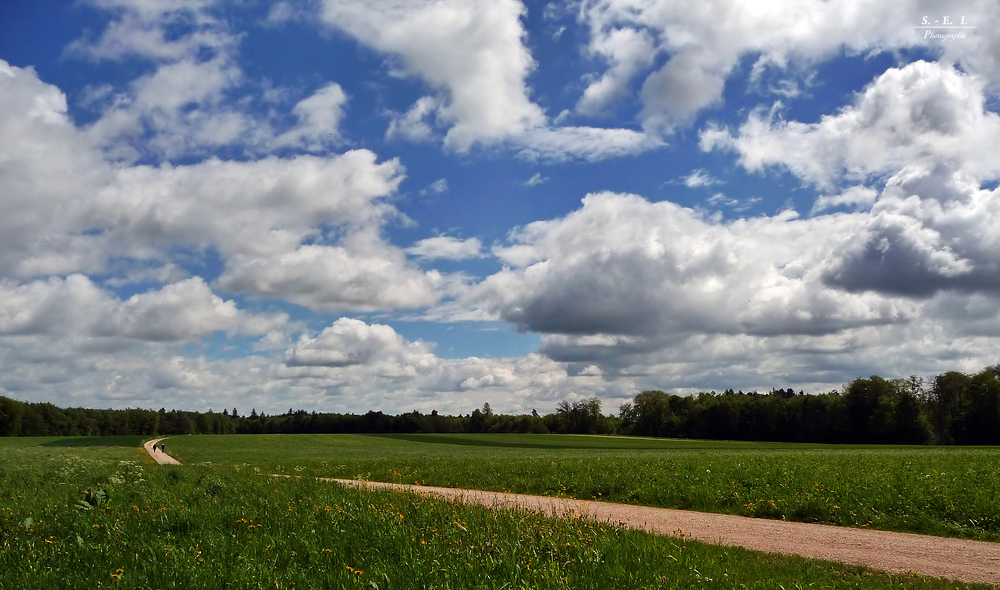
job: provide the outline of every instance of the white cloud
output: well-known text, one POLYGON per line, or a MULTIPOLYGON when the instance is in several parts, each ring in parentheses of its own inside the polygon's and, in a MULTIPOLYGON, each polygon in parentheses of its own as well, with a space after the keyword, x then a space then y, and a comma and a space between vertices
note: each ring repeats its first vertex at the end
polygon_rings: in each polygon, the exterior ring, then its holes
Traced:
POLYGON ((722 192, 715 193, 707 199, 707 203, 714 206, 718 206, 723 205, 731 207, 738 205, 739 201, 728 197, 722 192))
POLYGON ((572 127, 535 128, 518 139, 519 155, 525 159, 556 162, 574 159, 579 159, 593 162, 608 158, 635 155, 665 145, 662 141, 640 132, 620 128, 572 127))
POLYGON ((694 391, 727 387, 774 387, 776 375, 797 388, 825 392, 860 374, 924 374, 960 366, 974 370, 993 362, 988 339, 1000 334, 996 305, 1000 288, 995 276, 1000 194, 956 177, 911 172, 891 180, 871 210, 801 219, 794 212, 722 223, 668 202, 651 203, 633 195, 589 194, 582 207, 563 218, 533 223, 512 234, 509 245, 492 251, 508 267, 470 288, 448 312, 458 318, 457 307, 465 306, 467 319, 501 319, 542 335, 542 354, 565 365, 568 375, 587 373, 597 365, 606 384, 626 380, 632 386, 694 391), (953 195, 948 201, 914 196, 931 188, 953 195))
POLYGON ((332 144, 337 144, 341 140, 339 126, 345 114, 344 107, 349 98, 337 83, 329 83, 310 96, 298 102, 292 110, 299 120, 296 127, 287 131, 276 138, 275 143, 282 146, 300 146, 309 151, 318 151, 332 144))
POLYGON ((288 320, 286 315, 253 315, 239 310, 233 301, 225 301, 213 293, 200 277, 187 279, 120 301, 96 285, 85 275, 73 274, 63 279, 53 278, 20 284, 7 280, 0 282, 0 335, 47 335, 75 340, 124 338, 152 342, 170 342, 193 341, 219 331, 235 334, 260 335, 283 329, 288 320))
POLYGON ((345 246, 305 245, 279 255, 235 257, 218 281, 226 289, 286 300, 321 312, 334 313, 350 310, 366 311, 417 308, 433 304, 441 295, 447 281, 436 271, 421 271, 408 265, 402 252, 374 240, 361 240, 368 243, 345 246))
POLYGON ((80 39, 66 49, 70 55, 97 60, 119 60, 136 56, 153 62, 153 70, 138 77, 123 90, 105 94, 103 104, 92 102, 93 106, 103 106, 102 116, 87 129, 94 141, 104 146, 113 157, 131 161, 146 154, 170 158, 199 153, 239 141, 248 142, 253 134, 269 134, 266 128, 226 101, 226 93, 236 89, 245 79, 235 60, 240 36, 232 33, 226 24, 212 15, 207 2, 189 3, 162 2, 136 3, 102 1, 94 4, 112 12, 114 18, 96 40, 80 39))
POLYGON ((650 203, 636 196, 605 193, 586 196, 583 207, 562 219, 532 223, 511 238, 529 252, 494 250, 508 264, 519 264, 489 277, 469 295, 482 309, 529 331, 566 335, 599 334, 646 337, 656 334, 718 333, 723 334, 780 334, 829 333, 856 326, 884 324, 907 320, 915 309, 909 304, 865 293, 851 294, 829 289, 821 278, 829 252, 839 246, 843 236, 856 232, 863 220, 842 215, 802 220, 789 212, 770 218, 740 219, 725 225, 701 219, 697 213, 668 202, 650 203))
POLYGON ((442 178, 435 181, 425 188, 420 191, 420 195, 437 195, 442 194, 448 191, 448 184, 446 178, 442 178))
POLYGON ((849 188, 839 194, 829 195, 822 195, 817 198, 814 203, 811 212, 814 214, 829 209, 842 206, 857 207, 868 207, 875 203, 878 193, 877 191, 869 187, 857 185, 849 188))
MULTIPOLYGON (((88 134, 114 158, 131 161, 144 157, 173 159, 210 154, 219 148, 236 146, 251 154, 267 153, 279 148, 292 148, 316 152, 341 142, 339 126, 348 97, 337 83, 329 82, 291 107, 297 123, 281 132, 275 129, 286 125, 273 113, 266 116, 250 114, 258 94, 266 101, 293 94, 287 89, 273 89, 265 79, 264 93, 247 94, 247 79, 238 63, 240 35, 231 31, 227 23, 216 16, 211 2, 176 3, 172 2, 133 3, 100 1, 94 4, 111 11, 114 17, 97 39, 79 39, 68 47, 69 55, 97 60, 116 60, 139 57, 152 62, 151 69, 118 90, 107 84, 87 91, 87 107, 101 109, 101 117, 88 127, 88 134)), ((275 23, 302 16, 286 4, 273 6, 269 22, 275 23)))
POLYGON ((97 259, 95 237, 82 235, 88 227, 86 197, 112 180, 113 170, 66 116, 66 100, 64 94, 54 87, 41 82, 33 70, 13 67, 0 59, 0 177, 3 181, 0 185, 0 269, 4 275, 27 276, 53 274, 65 275, 78 270, 94 270, 101 266, 97 259))
POLYGON ((113 13, 115 17, 96 40, 79 39, 67 47, 67 53, 97 60, 102 59, 119 60, 129 57, 139 57, 167 62, 192 59, 206 49, 224 51, 238 39, 205 9, 212 5, 211 1, 180 2, 171 0, 161 1, 135 2, 114 0, 90 0, 90 4, 113 13), (182 35, 171 34, 169 27, 173 25, 189 28, 190 33, 182 35))
POLYGON ((858 94, 853 104, 812 124, 778 120, 773 116, 752 115, 735 136, 718 127, 702 133, 702 149, 724 146, 739 152, 741 165, 755 172, 770 166, 784 167, 806 182, 828 190, 846 182, 885 183, 881 191, 857 185, 834 194, 820 196, 813 205, 814 212, 842 205, 871 207, 860 226, 835 249, 822 278, 832 286, 855 292, 868 291, 925 298, 944 290, 994 291, 1000 288, 996 273, 997 224, 996 191, 982 190, 982 183, 1000 178, 1000 163, 994 155, 1000 150, 1000 116, 986 109, 983 80, 945 65, 917 61, 901 68, 890 68, 858 94))
MULTIPOLYGON (((446 146, 464 152, 478 142, 491 142, 513 136, 544 123, 543 111, 529 99, 525 79, 535 64, 522 42, 525 33, 520 18, 525 8, 516 0, 427 2, 421 0, 375 3, 357 0, 326 0, 321 15, 325 22, 383 51, 401 56, 405 73, 418 76, 437 91, 436 116, 450 127, 444 140, 446 146)), ((418 122, 432 103, 424 102, 415 118, 418 122)))
MULTIPOLYGON (((599 97, 621 95, 645 69, 640 53, 632 49, 652 42, 655 52, 670 56, 664 65, 644 78, 639 95, 643 104, 641 119, 646 132, 669 132, 677 126, 689 123, 700 111, 721 101, 725 82, 744 56, 755 55, 758 61, 753 71, 758 78, 765 69, 793 69, 808 74, 808 67, 846 51, 851 54, 917 47, 941 53, 943 63, 959 62, 968 69, 986 76, 994 84, 1000 83, 1000 62, 995 58, 1000 40, 1000 5, 983 0, 963 7, 963 14, 979 25, 969 42, 929 46, 915 27, 922 15, 949 12, 947 6, 915 0, 889 3, 873 3, 860 0, 809 0, 792 5, 726 0, 679 2, 672 0, 592 0, 581 3, 579 16, 590 28, 590 51, 608 56, 608 67, 588 92, 599 97), (619 38, 633 42, 613 45, 610 40, 619 38)), ((787 89, 793 81, 783 80, 787 89)))
POLYGON ((601 56, 609 62, 610 66, 600 78, 587 86, 576 107, 578 112, 591 116, 600 114, 613 101, 625 94, 627 84, 640 71, 651 66, 657 53, 653 38, 648 32, 626 27, 598 32, 591 38, 588 49, 592 55, 601 56))
POLYGON ((305 367, 309 366, 330 367, 344 367, 354 365, 371 365, 377 362, 387 361, 404 364, 417 364, 431 356, 431 351, 422 343, 404 343, 403 339, 389 326, 377 324, 367 324, 359 320, 347 318, 340 318, 331 326, 324 329, 315 339, 304 335, 297 344, 286 352, 285 363, 290 367, 305 367))
POLYGON ((740 155, 740 163, 749 171, 759 171, 768 166, 783 166, 806 182, 828 189, 842 180, 863 181, 873 176, 892 174, 908 165, 931 167, 944 165, 981 179, 996 178, 1000 173, 1000 161, 994 155, 1000 147, 1000 115, 986 110, 982 79, 943 65, 918 61, 899 68, 890 68, 859 93, 853 104, 812 124, 782 121, 774 115, 753 114, 735 136, 715 127, 702 132, 702 148, 708 150, 718 147, 733 149, 740 155))
POLYGON ((399 214, 386 200, 404 178, 398 161, 378 162, 374 153, 362 149, 331 157, 302 156, 241 162, 213 160, 186 166, 113 166, 103 161, 97 148, 66 119, 63 94, 37 80, 33 72, 3 65, 0 125, 9 143, 1 144, 0 170, 7 181, 0 188, 0 244, 0 270, 22 278, 78 272, 107 272, 109 260, 133 260, 152 266, 168 264, 174 249, 215 250, 225 265, 219 281, 226 288, 262 296, 283 298, 319 310, 414 308, 435 302, 444 279, 436 272, 424 273, 407 261, 405 253, 380 236, 382 226, 399 214))
POLYGON ((1000 292, 997 253, 1000 248, 1000 189, 984 190, 974 180, 943 168, 932 171, 909 167, 891 178, 866 217, 864 226, 849 240, 845 240, 833 253, 834 264, 826 271, 825 279, 833 285, 853 291, 871 291, 925 298, 945 290, 992 293, 1000 292))
POLYGON ((434 138, 434 132, 431 126, 426 123, 425 119, 435 115, 440 107, 440 101, 433 97, 425 96, 417 100, 414 104, 405 114, 401 115, 390 113, 391 120, 386 132, 386 138, 391 139, 399 137, 414 142, 429 141, 434 138))
POLYGON ((546 177, 545 177, 540 173, 536 173, 523 184, 529 187, 534 187, 542 184, 550 180, 546 177))
MULTIPOLYGON (((418 77, 436 92, 418 99, 403 116, 392 112, 386 138, 399 137, 413 141, 426 141, 435 138, 435 128, 445 129, 444 147, 464 153, 476 145, 508 145, 526 158, 559 161, 569 159, 596 160, 635 154, 664 145, 657 139, 629 129, 608 129, 584 127, 553 127, 541 107, 530 99, 526 79, 536 65, 524 43, 525 32, 521 19, 526 8, 516 0, 471 0, 376 2, 356 0, 325 0, 320 14, 325 23, 401 60, 401 75, 418 77)), ((621 45, 629 46, 627 60, 635 61, 640 51, 636 44, 612 35, 608 51, 621 45)), ((596 108, 613 97, 601 98, 596 87, 584 109, 596 108)), ((632 68, 617 52, 624 70, 632 68)))
POLYGON ((685 186, 692 188, 696 188, 720 184, 723 182, 714 178, 703 169, 697 169, 692 172, 686 177, 683 180, 685 186))
POLYGON ((413 246, 405 250, 408 254, 425 259, 441 259, 458 260, 481 257, 482 242, 477 238, 470 238, 466 240, 462 240, 448 236, 437 236, 419 241, 413 246))
POLYGON ((315 337, 304 337, 286 352, 284 366, 275 370, 274 377, 285 380, 285 387, 293 387, 310 394, 307 399, 320 408, 330 403, 327 396, 360 409, 375 407, 387 409, 437 409, 446 413, 466 413, 488 401, 499 411, 527 412, 535 406, 550 412, 558 399, 577 399, 599 393, 623 396, 618 384, 609 384, 593 374, 569 375, 561 365, 537 354, 507 359, 485 359, 474 357, 458 359, 443 359, 435 355, 426 343, 406 341, 389 326, 342 318, 315 337))

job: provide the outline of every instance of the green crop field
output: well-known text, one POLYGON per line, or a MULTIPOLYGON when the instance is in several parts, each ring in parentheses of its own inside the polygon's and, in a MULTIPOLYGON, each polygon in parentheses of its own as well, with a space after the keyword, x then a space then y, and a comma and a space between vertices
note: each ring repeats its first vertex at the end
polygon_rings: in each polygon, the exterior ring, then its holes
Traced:
MULTIPOLYGON (((665 538, 575 519, 559 520, 521 511, 498 511, 425 499, 412 494, 352 490, 309 478, 271 478, 265 472, 359 476, 403 481, 440 477, 443 483, 505 487, 524 485, 533 477, 564 482, 548 490, 554 494, 582 493, 584 482, 598 481, 600 468, 621 466, 619 473, 606 472, 608 481, 624 481, 646 467, 662 464, 656 478, 665 477, 667 465, 713 472, 741 461, 782 461, 791 470, 821 463, 822 448, 568 437, 456 437, 440 443, 434 437, 300 436, 179 437, 167 439, 167 450, 188 464, 181 467, 157 466, 141 452, 139 438, 0 439, 0 588, 646 588, 968 588, 957 583, 875 573, 864 569, 701 544, 680 538, 665 538), (813 462, 792 464, 800 455, 813 462), (578 480, 566 479, 579 468, 578 480)), ((975 459, 996 461, 990 450, 966 451, 925 459, 956 475, 975 459)), ((844 449, 846 455, 827 464, 828 469, 846 468, 853 453, 872 454, 891 464, 897 453, 912 460, 924 451, 844 449)), ((770 467, 757 466, 756 477, 768 477, 770 467)))
POLYGON ((560 435, 424 435, 380 436, 344 435, 196 436, 170 439, 171 450, 183 462, 209 461, 227 465, 243 464, 266 472, 372 480, 529 493, 772 518, 1000 541, 1000 449, 993 447, 895 447, 803 445, 560 435))

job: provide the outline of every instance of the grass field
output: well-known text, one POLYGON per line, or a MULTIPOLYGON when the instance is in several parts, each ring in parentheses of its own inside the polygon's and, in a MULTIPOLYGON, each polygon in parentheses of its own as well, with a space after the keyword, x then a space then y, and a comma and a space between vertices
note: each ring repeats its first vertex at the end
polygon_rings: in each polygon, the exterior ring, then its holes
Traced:
POLYGON ((811 522, 1000 541, 1000 448, 836 446, 651 439, 620 437, 551 435, 426 435, 366 436, 340 435, 196 436, 170 439, 168 450, 185 463, 208 461, 224 465, 245 465, 265 472, 374 480, 549 495, 811 522))
MULTIPOLYGON (((579 520, 555 520, 524 512, 496 511, 423 499, 410 494, 359 491, 304 478, 271 478, 258 474, 271 469, 303 474, 313 470, 347 469, 345 461, 357 468, 388 469, 418 460, 445 463, 453 457, 459 467, 479 459, 496 468, 507 459, 511 473, 520 461, 548 460, 566 471, 585 452, 576 445, 589 445, 600 461, 626 453, 689 452, 659 441, 612 443, 662 445, 654 449, 608 449, 590 438, 573 442, 573 448, 558 448, 558 440, 538 439, 539 447, 488 447, 477 444, 444 444, 372 437, 171 437, 166 446, 188 464, 182 467, 157 466, 141 453, 138 439, 0 439, 0 588, 694 588, 967 588, 955 583, 878 574, 857 568, 706 545, 677 538, 663 538, 579 520)), ((723 446, 692 451, 710 459, 713 453, 764 452, 758 447, 723 446)), ((766 452, 803 452, 776 447, 766 452)))

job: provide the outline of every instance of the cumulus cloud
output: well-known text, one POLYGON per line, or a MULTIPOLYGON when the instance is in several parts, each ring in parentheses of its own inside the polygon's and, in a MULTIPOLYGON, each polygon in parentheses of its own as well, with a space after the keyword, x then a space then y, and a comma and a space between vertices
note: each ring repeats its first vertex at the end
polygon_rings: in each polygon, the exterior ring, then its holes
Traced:
POLYGON ((286 352, 283 366, 275 368, 274 378, 286 380, 287 386, 323 394, 310 393, 315 403, 321 406, 332 398, 362 408, 436 409, 448 412, 466 413, 488 401, 500 411, 525 412, 534 407, 552 408, 559 399, 588 397, 600 391, 607 397, 626 397, 618 384, 607 384, 598 374, 569 375, 562 365, 536 353, 518 358, 485 359, 476 357, 442 360, 426 343, 407 341, 388 325, 366 323, 357 319, 341 318, 315 336, 304 336, 286 352))
POLYGON ((284 328, 288 320, 287 315, 253 315, 239 310, 233 301, 226 301, 214 294, 201 278, 191 278, 140 294, 121 301, 95 284, 86 275, 74 274, 63 279, 53 278, 20 284, 8 280, 0 281, 0 335, 45 335, 69 338, 124 338, 154 342, 175 342, 196 340, 218 331, 246 335, 261 335, 284 328))
POLYGON ((651 66, 657 53, 653 38, 647 31, 626 27, 603 31, 597 31, 590 41, 588 49, 592 55, 602 57, 610 63, 609 67, 602 76, 587 86, 577 105, 577 111, 589 115, 598 115, 611 103, 625 93, 628 82, 642 69, 651 66))
POLYGON ((806 182, 828 191, 845 182, 885 183, 881 191, 861 184, 815 199, 813 213, 841 205, 870 209, 857 218, 863 222, 835 249, 822 278, 830 286, 854 292, 871 291, 926 299, 944 289, 971 291, 998 289, 997 235, 1000 219, 996 212, 997 191, 982 188, 983 183, 1000 178, 1000 164, 994 156, 1000 149, 1000 116, 986 108, 984 80, 946 65, 918 61, 900 68, 890 68, 858 94, 854 103, 809 125, 754 113, 735 135, 716 127, 701 133, 702 149, 722 147, 738 152, 741 164, 750 171, 760 171, 770 166, 784 167, 806 182))
POLYGON ((403 253, 384 244, 372 244, 356 249, 339 246, 306 245, 275 256, 236 257, 218 281, 225 288, 289 301, 320 312, 334 313, 350 310, 369 311, 415 308, 431 305, 441 296, 445 281, 438 271, 421 271, 407 265, 403 253))
POLYGON ((1 64, 0 68, 1 100, 0 127, 5 131, 0 166, 6 181, 0 189, 1 269, 10 276, 26 278, 82 272, 108 272, 110 260, 135 260, 151 266, 169 264, 176 248, 216 252, 225 264, 219 284, 226 288, 262 296, 283 298, 319 310, 415 308, 434 302, 442 278, 437 272, 424 273, 406 261, 405 253, 382 238, 380 229, 398 213, 387 201, 404 176, 398 161, 378 162, 374 153, 363 149, 328 157, 302 156, 241 162, 212 159, 186 166, 115 166, 103 160, 99 148, 66 118, 64 96, 53 87, 40 82, 32 71, 1 64))
POLYGON ((0 270, 16 276, 67 274, 77 270, 92 270, 100 266, 94 259, 94 238, 82 235, 86 228, 87 196, 112 180, 113 170, 67 117, 66 96, 56 88, 40 81, 33 70, 14 67, 0 59, 0 176, 4 179, 0 186, 0 270))
POLYGON ((481 257, 482 243, 478 238, 470 238, 466 240, 462 240, 448 236, 436 236, 421 240, 406 250, 408 254, 425 259, 441 259, 458 260, 481 257))
POLYGON ((300 146, 311 151, 317 151, 340 141, 339 125, 344 115, 344 107, 348 99, 342 88, 337 83, 329 83, 310 96, 298 102, 292 110, 298 120, 298 125, 277 137, 275 143, 281 146, 300 146))
POLYGON ((630 336, 668 335, 672 338, 691 333, 746 334, 823 334, 855 326, 884 324, 905 320, 913 311, 912 306, 867 294, 852 295, 827 288, 821 279, 823 262, 844 236, 855 232, 861 220, 847 216, 830 216, 803 221, 790 211, 774 217, 741 219, 725 224, 705 220, 696 212, 667 202, 651 203, 637 196, 605 193, 587 195, 582 208, 561 219, 532 223, 511 237, 516 249, 493 251, 510 267, 484 280, 474 295, 483 309, 524 329, 548 334, 630 336))
POLYGON ((931 167, 944 165, 981 179, 996 178, 1000 173, 1000 162, 994 155, 1000 146, 1000 115, 985 109, 983 81, 975 76, 962 73, 947 65, 918 61, 899 68, 890 68, 864 89, 849 106, 812 124, 781 120, 776 114, 754 113, 733 137, 726 129, 710 128, 701 134, 702 149, 725 148, 735 150, 740 155, 740 163, 749 171, 759 171, 768 166, 783 166, 806 182, 827 190, 843 180, 863 181, 874 175, 892 174, 908 165, 931 167))
POLYGON ((890 179, 859 232, 834 251, 835 262, 823 276, 831 285, 854 291, 876 291, 914 297, 928 297, 942 290, 983 291, 996 293, 1000 288, 1000 237, 1000 190, 985 190, 965 176, 945 169, 929 171, 910 166, 890 179))
MULTIPOLYGON (((427 2, 420 0, 377 3, 354 0, 328 0, 323 3, 321 15, 325 22, 343 30, 379 50, 401 56, 405 74, 419 76, 440 93, 434 106, 436 117, 450 125, 444 139, 445 145, 463 152, 478 142, 488 142, 518 134, 545 122, 542 110, 529 99, 525 79, 534 66, 534 61, 522 42, 525 32, 520 20, 524 7, 516 0, 427 2)), ((426 102, 415 105, 425 112, 434 103, 426 102)), ((424 117, 415 114, 417 122, 424 117)))
MULTIPOLYGON (((87 133, 113 157, 126 161, 204 156, 220 148, 237 146, 246 153, 257 154, 288 148, 316 152, 341 142, 339 127, 348 98, 340 86, 331 81, 290 107, 296 121, 289 127, 281 118, 251 114, 257 93, 247 93, 247 78, 238 64, 240 35, 230 30, 226 21, 217 17, 214 2, 155 2, 142 4, 103 0, 94 4, 112 13, 112 19, 98 37, 78 39, 67 48, 67 55, 84 59, 117 61, 137 57, 150 62, 151 67, 121 89, 105 84, 87 89, 85 106, 101 111, 101 116, 87 128, 87 133), (242 93, 242 100, 231 100, 242 93)), ((271 10, 272 24, 300 16, 286 3, 280 3, 271 10)), ((265 80, 265 99, 295 95, 290 89, 271 89, 265 80)))
POLYGON ((587 195, 581 208, 562 218, 533 223, 511 234, 510 244, 492 251, 507 267, 470 288, 460 303, 488 318, 503 320, 542 335, 541 353, 565 366, 568 375, 590 373, 595 365, 606 384, 624 380, 632 386, 694 391, 725 387, 775 387, 775 377, 808 391, 827 391, 853 376, 865 374, 919 374, 946 369, 949 362, 974 369, 993 362, 986 340, 997 332, 997 262, 1000 195, 952 175, 935 180, 914 172, 891 180, 871 210, 801 218, 791 210, 772 216, 722 222, 667 202, 652 203, 636 196, 607 193, 587 195), (917 186, 934 186, 937 181, 950 182, 950 201, 921 199, 912 195, 917 186))
MULTIPOLYGON (((444 147, 464 153, 476 145, 509 145, 526 158, 551 160, 580 159, 591 161, 634 154, 661 146, 663 142, 633 130, 552 126, 542 108, 531 100, 526 79, 536 65, 524 42, 525 32, 521 19, 526 9, 518 0, 472 0, 377 2, 354 0, 324 0, 320 16, 326 24, 339 29, 382 52, 400 58, 399 75, 417 77, 436 91, 419 99, 402 115, 392 112, 386 136, 421 142, 435 138, 435 128, 444 128, 444 147)), ((618 77, 634 69, 632 62, 641 61, 642 45, 612 34, 605 51, 620 63, 618 77), (626 52, 614 48, 629 46, 626 52)), ((595 87, 581 109, 596 110, 614 96, 595 87)))
POLYGON ((326 367, 344 367, 354 365, 369 365, 376 361, 387 361, 405 364, 418 364, 432 354, 429 348, 422 343, 404 343, 403 339, 389 326, 378 324, 367 324, 359 319, 341 318, 314 338, 303 336, 295 346, 286 352, 285 364, 291 367, 313 366, 326 367))
POLYGON ((226 101, 226 94, 239 86, 245 79, 235 60, 239 39, 223 21, 212 15, 210 2, 185 3, 163 2, 141 3, 102 1, 94 4, 111 12, 112 19, 97 39, 83 38, 66 48, 69 55, 88 59, 117 61, 136 57, 151 61, 154 68, 130 82, 127 88, 104 93, 104 100, 90 105, 102 108, 102 116, 88 128, 88 133, 114 157, 129 160, 151 155, 174 158, 246 140, 261 127, 243 112, 226 101))
POLYGON ((580 105, 601 104, 602 99, 623 94, 635 78, 643 76, 639 96, 642 102, 641 121, 646 132, 669 131, 692 120, 702 110, 721 101, 726 80, 745 56, 756 56, 755 77, 770 69, 784 70, 796 65, 807 66, 829 59, 843 51, 856 54, 900 48, 921 47, 942 55, 944 63, 958 63, 989 78, 995 84, 1000 81, 995 48, 1000 41, 1000 34, 992 24, 1000 21, 1000 8, 994 3, 982 1, 963 7, 963 14, 980 25, 969 42, 929 47, 914 28, 923 14, 941 12, 918 0, 887 4, 848 0, 812 0, 786 5, 719 0, 693 3, 668 0, 591 0, 580 3, 579 18, 590 27, 590 51, 607 59, 607 69, 586 91, 580 105), (650 72, 650 62, 642 57, 655 53, 668 56, 666 63, 650 72))
POLYGON ((386 132, 386 139, 401 138, 415 142, 428 141, 432 140, 435 134, 432 126, 424 120, 434 116, 440 107, 440 101, 434 97, 426 96, 419 98, 405 114, 390 112, 391 120, 386 132))
POLYGON ((829 209, 842 206, 857 207, 865 207, 874 204, 878 194, 877 190, 864 186, 857 185, 852 186, 838 194, 828 195, 821 195, 815 200, 811 212, 816 213, 829 209))

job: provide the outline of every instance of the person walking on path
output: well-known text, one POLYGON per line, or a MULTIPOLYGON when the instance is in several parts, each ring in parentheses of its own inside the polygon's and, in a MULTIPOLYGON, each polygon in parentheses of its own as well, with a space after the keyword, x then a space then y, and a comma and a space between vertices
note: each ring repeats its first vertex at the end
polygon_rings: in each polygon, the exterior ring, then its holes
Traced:
POLYGON ((165 447, 159 443, 163 439, 158 438, 144 443, 144 448, 151 458, 152 458, 159 464, 180 465, 181 463, 174 458, 165 453, 165 447), (161 452, 157 453, 155 448, 159 446, 161 452))

